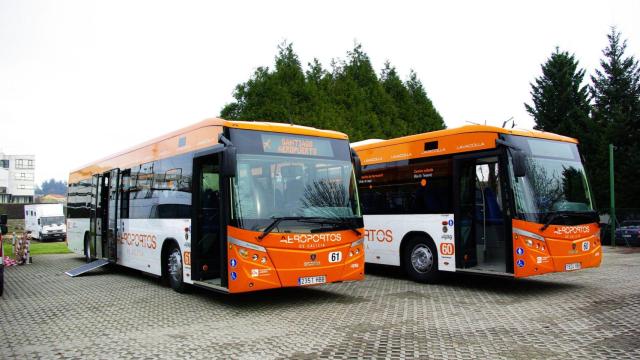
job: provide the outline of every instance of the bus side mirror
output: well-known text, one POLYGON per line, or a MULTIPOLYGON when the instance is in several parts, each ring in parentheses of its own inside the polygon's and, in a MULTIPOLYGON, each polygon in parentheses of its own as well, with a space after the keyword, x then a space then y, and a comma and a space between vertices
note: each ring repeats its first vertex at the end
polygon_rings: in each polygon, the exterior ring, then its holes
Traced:
POLYGON ((222 162, 221 171, 222 175, 229 177, 236 177, 236 158, 237 152, 235 146, 231 145, 224 148, 222 155, 222 162))
POLYGON ((354 168, 355 175, 358 180, 361 177, 362 171, 361 161, 359 157, 354 149, 351 149, 351 155, 352 161, 354 168))
POLYGON ((524 152, 517 150, 516 150, 512 152, 513 168, 515 178, 516 177, 524 177, 526 174, 526 160, 524 152))

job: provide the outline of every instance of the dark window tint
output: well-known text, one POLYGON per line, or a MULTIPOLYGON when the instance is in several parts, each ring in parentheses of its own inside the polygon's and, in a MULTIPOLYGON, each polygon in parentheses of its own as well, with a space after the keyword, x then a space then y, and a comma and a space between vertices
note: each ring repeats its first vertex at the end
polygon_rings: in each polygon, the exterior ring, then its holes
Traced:
POLYGON ((123 183, 123 191, 128 192, 128 218, 191 218, 192 153, 178 156, 149 163, 131 169, 130 176, 123 183))
POLYGON ((74 184, 69 184, 67 204, 67 216, 70 218, 90 218, 91 207, 93 202, 93 189, 91 183, 91 179, 86 179, 74 184))
POLYGON ((434 150, 438 149, 438 141, 433 141, 429 142, 426 142, 424 145, 424 150, 427 151, 434 150))
POLYGON ((383 214, 410 214, 453 213, 451 180, 452 168, 452 160, 443 160, 427 161, 421 159, 415 160, 364 167, 362 176, 359 181, 360 198, 364 215, 383 214))

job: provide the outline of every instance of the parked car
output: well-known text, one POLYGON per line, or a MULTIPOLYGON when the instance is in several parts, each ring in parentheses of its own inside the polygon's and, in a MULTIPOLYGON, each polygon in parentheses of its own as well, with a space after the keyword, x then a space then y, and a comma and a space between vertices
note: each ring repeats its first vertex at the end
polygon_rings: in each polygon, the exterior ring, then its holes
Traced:
POLYGON ((621 223, 621 226, 616 229, 615 234, 616 241, 616 245, 621 245, 640 246, 640 220, 626 220, 621 223))

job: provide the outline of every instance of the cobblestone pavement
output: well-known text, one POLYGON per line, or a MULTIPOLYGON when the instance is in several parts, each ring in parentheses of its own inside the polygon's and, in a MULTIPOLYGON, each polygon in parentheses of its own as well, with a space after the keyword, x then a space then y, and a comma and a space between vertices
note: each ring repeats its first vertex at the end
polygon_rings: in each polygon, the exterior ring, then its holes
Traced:
POLYGON ((5 294, 0 299, 0 358, 271 358, 433 358, 437 359, 506 358, 640 358, 640 252, 606 248, 602 268, 515 281, 508 279, 463 275, 449 276, 439 285, 424 285, 405 280, 399 272, 388 268, 373 268, 364 282, 337 284, 308 288, 283 289, 228 297, 200 289, 181 295, 159 284, 157 280, 123 268, 112 268, 76 278, 67 277, 63 272, 82 264, 76 255, 43 255, 35 257, 32 265, 7 268, 5 272, 5 294))

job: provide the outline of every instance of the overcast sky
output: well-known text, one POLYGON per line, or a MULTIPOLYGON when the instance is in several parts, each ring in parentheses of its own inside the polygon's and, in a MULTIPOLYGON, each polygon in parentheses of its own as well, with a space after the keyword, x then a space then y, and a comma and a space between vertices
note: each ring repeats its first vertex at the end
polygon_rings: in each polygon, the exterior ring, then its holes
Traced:
POLYGON ((332 58, 343 58, 357 40, 379 71, 388 59, 404 78, 414 68, 448 127, 458 127, 468 121, 498 125, 513 115, 519 128, 531 128, 533 124, 522 103, 530 101, 529 83, 540 74, 540 66, 556 47, 573 52, 590 75, 597 66, 611 26, 617 26, 628 41, 627 54, 640 58, 640 1, 397 1, 320 1, 315 3, 299 1, 187 1, 56 1, 0 0, 0 148, 6 153, 31 153, 36 155, 36 182, 53 177, 66 180, 69 170, 151 138, 218 114, 225 103, 231 102, 234 85, 246 81, 258 66, 272 66, 278 43, 288 39, 304 65, 316 57, 328 68, 332 58))

